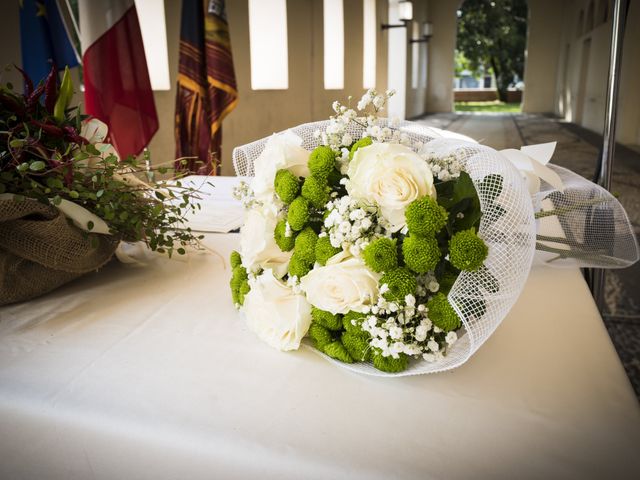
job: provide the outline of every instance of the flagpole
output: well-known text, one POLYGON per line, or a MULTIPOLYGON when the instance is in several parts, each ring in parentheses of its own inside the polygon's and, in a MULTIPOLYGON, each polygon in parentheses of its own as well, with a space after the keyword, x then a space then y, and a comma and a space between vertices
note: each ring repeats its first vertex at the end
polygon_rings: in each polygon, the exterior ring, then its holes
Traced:
MULTIPOLYGON (((609 69, 603 133, 603 143, 597 176, 597 183, 604 188, 609 191, 611 187, 611 182, 614 159, 618 93, 620 78, 620 73, 625 27, 628 10, 628 0, 614 0, 614 5, 612 21, 609 69)), ((604 269, 591 269, 589 273, 589 283, 592 294, 600 312, 604 311, 604 293, 605 273, 604 269)))

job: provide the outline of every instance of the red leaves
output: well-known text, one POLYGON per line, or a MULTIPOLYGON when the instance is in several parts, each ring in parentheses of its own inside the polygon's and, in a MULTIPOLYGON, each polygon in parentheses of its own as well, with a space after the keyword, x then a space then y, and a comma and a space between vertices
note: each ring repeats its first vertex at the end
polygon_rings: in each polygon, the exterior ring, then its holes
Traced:
POLYGON ((58 80, 57 69, 54 63, 49 74, 46 79, 45 84, 45 99, 44 103, 46 111, 49 115, 53 115, 54 109, 58 94, 57 82, 58 80))

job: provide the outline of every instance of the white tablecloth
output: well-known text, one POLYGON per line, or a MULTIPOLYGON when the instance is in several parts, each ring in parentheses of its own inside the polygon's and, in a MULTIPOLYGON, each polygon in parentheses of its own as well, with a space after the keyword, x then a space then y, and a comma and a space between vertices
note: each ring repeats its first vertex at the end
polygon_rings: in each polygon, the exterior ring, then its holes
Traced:
MULTIPOLYGON (((245 326, 232 306, 227 289, 230 273, 214 255, 195 255, 187 262, 161 260, 143 269, 115 264, 31 303, 0 308, 0 479, 60 479, 361 478, 365 479, 416 478, 640 478, 640 409, 597 311, 577 270, 534 269, 523 295, 495 334, 465 366, 447 373, 395 379, 361 376, 332 365, 309 350, 281 354, 259 341, 245 326)), ((211 235, 208 242, 224 256, 239 243, 237 234, 211 235)))

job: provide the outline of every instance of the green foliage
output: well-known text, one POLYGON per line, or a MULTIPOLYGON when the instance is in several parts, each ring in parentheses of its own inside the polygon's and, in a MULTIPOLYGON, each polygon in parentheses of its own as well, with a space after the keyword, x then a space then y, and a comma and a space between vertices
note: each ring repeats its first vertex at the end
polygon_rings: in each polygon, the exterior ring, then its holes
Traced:
POLYGON ((311 313, 313 321, 321 325, 329 330, 335 331, 339 331, 343 328, 341 315, 335 315, 330 312, 322 310, 312 306, 312 310, 311 313))
POLYGON ((311 227, 305 227, 297 236, 295 240, 295 253, 299 258, 304 259, 307 263, 312 264, 315 262, 315 249, 318 236, 311 227))
POLYGON ((448 228, 453 232, 473 227, 478 228, 482 213, 479 198, 475 187, 472 180, 468 174, 463 171, 458 178, 452 181, 436 183, 437 197, 437 202, 449 212, 448 223, 448 228))
POLYGON ((364 137, 354 143, 350 150, 349 155, 349 159, 351 160, 358 149, 364 147, 371 145, 373 142, 371 138, 369 137, 364 137))
POLYGON ((460 270, 475 271, 481 267, 488 254, 488 248, 482 239, 478 237, 474 229, 470 229, 461 231, 453 235, 449 243, 449 259, 452 265, 460 270))
POLYGON ((438 245, 438 242, 435 237, 419 237, 411 235, 406 237, 403 242, 402 248, 405 265, 416 273, 422 274, 435 269, 441 257, 441 251, 438 245))
POLYGON ((324 266, 326 264, 327 260, 341 251, 341 249, 332 246, 330 242, 330 238, 328 236, 318 238, 315 249, 316 260, 319 264, 324 266))
POLYGON ((447 211, 432 198, 427 195, 410 203, 405 212, 405 217, 409 231, 412 235, 427 236, 436 234, 446 225, 448 217, 447 211))
POLYGON ((181 227, 188 213, 200 208, 194 201, 197 197, 197 190, 183 186, 179 180, 169 183, 157 179, 157 173, 167 173, 167 168, 148 169, 132 157, 120 160, 114 155, 102 153, 80 135, 82 121, 86 118, 77 107, 68 108, 74 87, 67 71, 58 90, 56 73, 53 69, 46 80, 34 89, 31 81, 25 74, 25 94, 18 95, 7 85, 0 86, 0 176, 0 193, 8 193, 37 200, 42 203, 58 205, 64 198, 85 208, 105 221, 111 233, 127 241, 144 241, 151 249, 171 256, 174 252, 184 255, 186 246, 198 246, 198 236, 194 235, 189 227, 181 227))
POLYGON ((368 338, 344 331, 341 336, 341 341, 349 356, 358 361, 369 361, 371 357, 371 350, 368 338))
POLYGON ((507 103, 497 100, 495 101, 459 102, 455 102, 454 107, 455 112, 483 112, 506 113, 521 113, 522 108, 520 103, 507 103))
POLYGON ((335 153, 329 146, 318 146, 311 152, 308 165, 311 174, 319 178, 327 179, 334 169, 335 167, 335 153))
POLYGON ((430 320, 438 327, 444 331, 449 331, 457 329, 460 325, 460 319, 446 297, 443 293, 438 293, 427 302, 428 315, 430 320))
POLYGON ((319 209, 324 209, 325 204, 329 201, 329 186, 326 178, 318 177, 314 175, 310 175, 304 181, 301 192, 302 196, 307 199, 314 208, 319 209))
POLYGON ((398 260, 396 244, 396 240, 387 238, 378 238, 367 245, 362 253, 362 257, 369 268, 376 272, 382 272, 394 269, 398 264, 398 260))
POLYGON ((285 252, 293 249, 295 244, 295 235, 290 231, 290 236, 286 236, 286 220, 282 219, 276 225, 274 232, 274 238, 276 243, 281 250, 285 252))
POLYGON ((457 48, 468 61, 471 69, 476 70, 481 66, 486 65, 492 69, 496 79, 500 100, 505 101, 507 88, 513 80, 515 74, 522 79, 524 75, 524 59, 527 31, 527 7, 526 0, 494 0, 490 2, 483 0, 464 0, 458 12, 458 25, 457 48))
POLYGON ((341 341, 334 341, 326 345, 325 345, 323 350, 325 354, 335 359, 345 363, 354 363, 354 359, 350 355, 345 347, 341 341))
POLYGON ((373 366, 377 369, 389 373, 398 373, 403 371, 407 368, 409 359, 407 355, 403 354, 399 354, 399 358, 395 359, 391 356, 385 357, 378 351, 374 351, 373 356, 372 354, 373 366))
POLYGON ((290 204, 298 195, 300 191, 300 181, 293 173, 286 169, 282 169, 277 171, 274 181, 274 189, 279 198, 286 204, 290 204))
POLYGON ((308 200, 303 197, 298 197, 292 201, 289 207, 287 219, 291 228, 296 231, 302 230, 307 224, 310 217, 309 204, 308 200))
POLYGON ((389 301, 403 301, 408 294, 415 295, 417 287, 417 283, 415 275, 408 269, 404 267, 400 267, 390 270, 383 274, 379 281, 379 285, 387 285, 389 290, 383 293, 383 297, 389 301))

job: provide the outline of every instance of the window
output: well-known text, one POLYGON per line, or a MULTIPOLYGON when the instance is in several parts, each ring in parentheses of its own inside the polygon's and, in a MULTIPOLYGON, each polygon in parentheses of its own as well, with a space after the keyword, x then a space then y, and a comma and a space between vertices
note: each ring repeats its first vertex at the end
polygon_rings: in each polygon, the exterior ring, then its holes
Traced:
POLYGON ((169 72, 167 41, 164 2, 160 2, 155 0, 135 0, 135 4, 138 15, 140 27, 152 90, 170 90, 171 86, 169 72))
POLYGON ((376 87, 376 39, 378 28, 376 17, 376 0, 363 0, 363 88, 367 89, 376 87))
POLYGON ((324 88, 328 90, 344 88, 344 25, 343 0, 323 0, 323 7, 324 56, 324 88))
POLYGON ((286 0, 249 0, 249 24, 250 46, 251 84, 253 90, 288 89, 288 44, 286 0))

